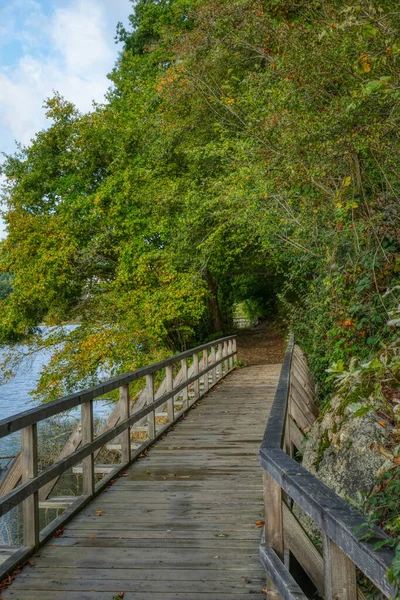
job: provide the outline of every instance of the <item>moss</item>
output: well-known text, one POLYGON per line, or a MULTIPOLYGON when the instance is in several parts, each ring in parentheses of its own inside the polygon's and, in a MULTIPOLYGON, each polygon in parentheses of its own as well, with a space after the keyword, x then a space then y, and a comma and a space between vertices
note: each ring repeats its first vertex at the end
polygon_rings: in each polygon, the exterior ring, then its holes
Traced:
POLYGON ((325 451, 329 448, 331 443, 329 437, 328 431, 329 430, 325 429, 319 441, 318 447, 317 450, 317 457, 313 464, 314 464, 315 467, 318 472, 318 470, 320 465, 323 459, 325 451))

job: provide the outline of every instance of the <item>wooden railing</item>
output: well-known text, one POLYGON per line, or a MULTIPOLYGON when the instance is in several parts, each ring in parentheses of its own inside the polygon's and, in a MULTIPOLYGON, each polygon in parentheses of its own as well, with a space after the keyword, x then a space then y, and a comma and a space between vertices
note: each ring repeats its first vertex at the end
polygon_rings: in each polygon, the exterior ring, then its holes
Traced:
POLYGON ((309 430, 318 413, 313 401, 314 389, 306 358, 291 336, 284 360, 275 396, 260 451, 260 460, 263 471, 264 483, 265 525, 260 550, 261 560, 267 572, 267 599, 301 600, 307 598, 291 574, 291 556, 295 558, 314 585, 320 595, 328 600, 353 600, 366 598, 357 585, 356 569, 363 573, 387 597, 395 597, 395 591, 388 582, 387 573, 394 558, 394 552, 387 547, 375 550, 376 541, 387 537, 384 532, 376 528, 373 532, 374 539, 369 539, 370 528, 365 524, 366 518, 292 458, 295 451, 301 452, 305 433, 309 430), (295 516, 300 510, 311 518, 321 532, 323 552, 318 549, 295 516))
POLYGON ((21 449, 19 460, 22 482, 0 498, 0 518, 22 503, 23 532, 23 546, 14 549, 9 558, 0 565, 0 579, 11 571, 63 526, 97 494, 104 490, 110 482, 188 410, 190 406, 233 369, 236 358, 236 336, 229 336, 184 352, 157 363, 117 377, 94 387, 15 415, 0 421, 0 439, 21 430, 21 449), (80 441, 67 446, 74 451, 67 453, 65 447, 58 461, 39 473, 38 468, 38 424, 46 419, 53 417, 81 405, 80 441), (63 513, 41 531, 39 526, 40 492, 43 488, 51 491, 59 477, 81 462, 82 484, 82 494, 74 499, 63 513), (119 402, 113 413, 114 425, 95 436, 94 432, 93 401, 119 388, 119 402), (95 458, 101 448, 118 437, 120 441, 120 461, 99 483, 95 484, 95 458), (131 430, 144 423, 148 438, 132 451, 131 440, 131 430), (130 399, 129 384, 143 378, 146 382, 145 388, 133 406, 130 399), (156 425, 156 410, 166 410, 163 424, 156 425), (155 390, 155 374, 163 376, 161 383, 155 390), (177 399, 180 409, 175 408, 177 399), (191 363, 188 369, 188 358, 191 363))

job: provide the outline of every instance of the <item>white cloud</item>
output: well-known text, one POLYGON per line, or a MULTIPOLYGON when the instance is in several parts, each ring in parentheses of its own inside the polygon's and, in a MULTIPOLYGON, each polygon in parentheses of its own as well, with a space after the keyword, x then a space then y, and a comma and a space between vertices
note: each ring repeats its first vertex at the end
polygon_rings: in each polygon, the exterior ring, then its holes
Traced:
POLYGON ((117 21, 126 21, 132 9, 129 0, 57 0, 51 3, 52 11, 47 14, 40 3, 34 0, 11 0, 4 9, 0 9, 1 26, 0 31, 3 35, 3 43, 18 42, 20 53, 14 64, 0 67, 0 152, 12 153, 15 149, 14 140, 27 145, 36 132, 47 125, 42 102, 57 91, 83 111, 90 110, 93 101, 102 102, 110 83, 106 76, 110 72, 117 57, 118 47, 113 43, 117 21), (24 9, 22 26, 18 26, 19 11, 24 9))

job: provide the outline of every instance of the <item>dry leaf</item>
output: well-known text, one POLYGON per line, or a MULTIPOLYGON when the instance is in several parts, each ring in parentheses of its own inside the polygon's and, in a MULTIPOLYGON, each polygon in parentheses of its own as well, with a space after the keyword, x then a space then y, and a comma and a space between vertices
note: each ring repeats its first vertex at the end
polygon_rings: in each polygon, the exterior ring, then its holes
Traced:
POLYGON ((98 516, 102 516, 102 510, 96 509, 95 513, 97 517, 98 516))
POLYGON ((255 524, 257 528, 260 528, 264 526, 265 524, 265 522, 261 520, 257 521, 256 520, 255 524))
POLYGON ((378 421, 378 422, 383 428, 387 428, 387 426, 385 422, 383 421, 378 421))

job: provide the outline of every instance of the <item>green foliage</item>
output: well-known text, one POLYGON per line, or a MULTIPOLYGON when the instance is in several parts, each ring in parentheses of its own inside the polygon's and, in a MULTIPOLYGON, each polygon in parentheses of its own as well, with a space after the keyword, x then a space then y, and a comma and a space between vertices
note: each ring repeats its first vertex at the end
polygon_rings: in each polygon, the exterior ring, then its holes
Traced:
POLYGON ((3 170, 9 182, 4 194, 9 235, 2 251, 2 273, 13 274, 13 290, 2 305, 1 340, 24 336, 33 348, 54 348, 54 356, 37 389, 44 400, 97 379, 105 372, 119 373, 230 328, 235 308, 240 302, 254 318, 278 314, 285 317, 309 357, 325 403, 334 384, 325 371, 340 360, 346 370, 353 356, 365 363, 383 346, 395 342, 398 324, 392 314, 398 304, 400 222, 399 217, 399 147, 400 17, 396 2, 320 0, 141 0, 133 5, 130 30, 118 26, 117 37, 124 46, 112 74, 107 101, 83 116, 67 101, 57 95, 46 102, 51 128, 38 134, 28 147, 7 158, 3 170), (60 324, 78 320, 80 327, 67 334, 60 324), (57 328, 45 337, 36 327, 40 322, 57 328))

